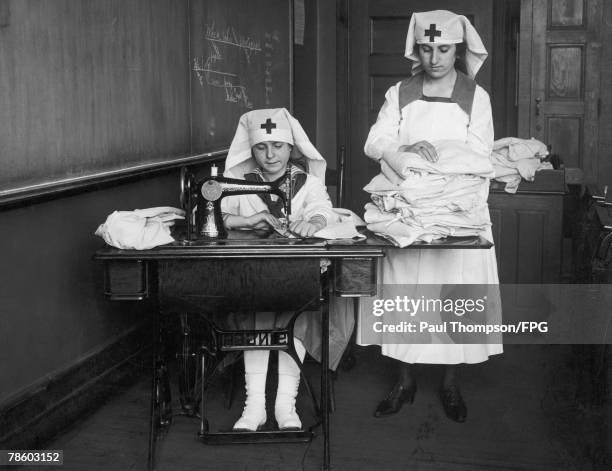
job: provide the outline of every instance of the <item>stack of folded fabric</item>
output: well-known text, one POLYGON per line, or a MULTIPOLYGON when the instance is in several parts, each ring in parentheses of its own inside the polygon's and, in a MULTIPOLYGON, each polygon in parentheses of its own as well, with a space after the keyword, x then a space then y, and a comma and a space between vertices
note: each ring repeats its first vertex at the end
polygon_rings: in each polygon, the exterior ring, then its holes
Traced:
POLYGON ((512 137, 507 137, 495 141, 492 154, 492 160, 495 171, 495 180, 506 183, 505 191, 509 193, 516 193, 518 187, 522 179, 529 181, 534 181, 536 171, 544 169, 553 169, 552 165, 548 162, 541 162, 548 154, 547 146, 543 143, 533 138, 529 139, 523 139, 512 137))
POLYGON ((429 242, 448 236, 468 236, 481 235, 490 225, 487 202, 489 178, 493 176, 494 172, 489 156, 476 153, 467 144, 457 141, 438 141, 433 143, 440 158, 435 163, 429 162, 417 154, 406 152, 385 152, 381 161, 381 174, 374 177, 364 190, 371 194, 371 203, 366 204, 365 220, 369 230, 392 241, 396 246, 405 247, 417 241, 429 242))

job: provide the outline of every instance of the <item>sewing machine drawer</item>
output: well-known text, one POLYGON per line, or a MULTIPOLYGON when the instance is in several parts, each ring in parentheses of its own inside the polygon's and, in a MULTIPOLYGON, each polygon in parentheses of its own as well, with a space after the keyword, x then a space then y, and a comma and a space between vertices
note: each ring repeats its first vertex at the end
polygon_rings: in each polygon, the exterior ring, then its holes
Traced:
POLYGON ((318 309, 320 305, 320 263, 318 258, 266 259, 251 259, 164 260, 159 262, 158 268, 159 284, 159 298, 163 310, 183 310, 187 312, 212 313, 235 311, 257 312, 264 311, 295 311, 308 305, 309 310, 318 309))
POLYGON ((353 258, 343 258, 334 261, 333 280, 334 293, 339 296, 346 297, 372 296, 376 294, 377 288, 377 258, 355 257, 353 258))
POLYGON ((125 261, 113 260, 105 262, 105 294, 113 300, 141 300, 149 296, 149 278, 147 262, 138 260, 127 260, 125 261))

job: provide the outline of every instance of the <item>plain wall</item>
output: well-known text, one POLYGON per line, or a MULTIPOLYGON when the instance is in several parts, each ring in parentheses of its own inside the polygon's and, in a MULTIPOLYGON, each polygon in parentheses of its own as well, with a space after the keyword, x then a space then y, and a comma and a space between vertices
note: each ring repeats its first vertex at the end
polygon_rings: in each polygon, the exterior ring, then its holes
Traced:
POLYGON ((310 139, 327 161, 329 169, 336 169, 336 140, 337 133, 336 86, 336 2, 327 0, 305 0, 305 28, 303 45, 294 45, 294 115, 299 120, 310 139))
POLYGON ((0 246, 3 252, 0 273, 0 405, 26 389, 71 366, 120 337, 135 325, 149 318, 146 303, 112 302, 106 299, 103 293, 103 272, 101 263, 92 260, 95 250, 104 245, 104 241, 93 233, 112 211, 158 206, 178 206, 178 173, 174 172, 167 175, 119 185, 110 188, 11 209, 0 210, 0 246))

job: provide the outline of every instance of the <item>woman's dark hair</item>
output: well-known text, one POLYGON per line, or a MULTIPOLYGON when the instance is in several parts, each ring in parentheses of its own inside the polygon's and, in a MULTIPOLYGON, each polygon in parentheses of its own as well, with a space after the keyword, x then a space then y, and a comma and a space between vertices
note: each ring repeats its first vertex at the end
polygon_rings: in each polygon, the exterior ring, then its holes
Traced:
POLYGON ((466 56, 467 46, 465 42, 456 44, 456 53, 457 57, 455 63, 455 68, 461 72, 467 75, 467 67, 465 59, 466 56))
MULTIPOLYGON (((467 49, 467 45, 464 41, 456 44, 456 55, 457 57, 455 63, 455 68, 461 72, 467 75, 467 65, 466 67, 465 57, 467 49)), ((417 56, 419 54, 420 44, 416 43, 415 46, 415 52, 417 56)))
POLYGON ((299 167, 308 174, 309 168, 308 159, 302 154, 296 145, 293 145, 291 152, 289 162, 299 167))

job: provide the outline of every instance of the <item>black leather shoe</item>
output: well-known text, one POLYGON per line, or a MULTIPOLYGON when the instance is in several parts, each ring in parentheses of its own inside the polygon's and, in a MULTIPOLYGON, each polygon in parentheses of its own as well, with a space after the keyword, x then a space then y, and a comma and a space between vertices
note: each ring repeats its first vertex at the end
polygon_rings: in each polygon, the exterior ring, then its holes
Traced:
POLYGON ((460 393, 459 388, 455 385, 440 389, 440 397, 446 416, 453 421, 461 423, 466 421, 467 415, 467 407, 460 393))
POLYGON ((407 388, 400 383, 396 383, 386 399, 379 403, 374 413, 374 417, 381 417, 391 415, 397 413, 401 408, 404 403, 412 404, 417 388, 415 382, 411 387, 407 388))

